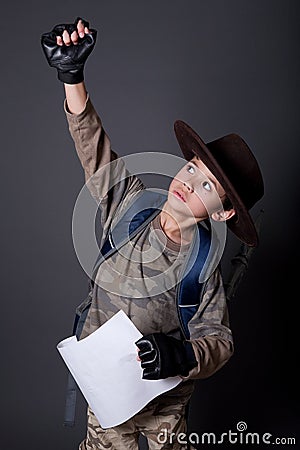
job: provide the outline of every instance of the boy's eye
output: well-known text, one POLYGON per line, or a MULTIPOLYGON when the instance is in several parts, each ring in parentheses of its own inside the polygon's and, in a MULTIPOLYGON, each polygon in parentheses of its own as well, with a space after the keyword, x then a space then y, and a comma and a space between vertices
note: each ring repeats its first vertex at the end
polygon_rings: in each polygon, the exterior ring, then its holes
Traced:
POLYGON ((211 186, 209 182, 208 181, 204 181, 202 184, 203 188, 208 191, 211 191, 211 186))
POLYGON ((189 165, 187 167, 187 171, 192 174, 196 173, 195 172, 195 170, 193 166, 189 165))

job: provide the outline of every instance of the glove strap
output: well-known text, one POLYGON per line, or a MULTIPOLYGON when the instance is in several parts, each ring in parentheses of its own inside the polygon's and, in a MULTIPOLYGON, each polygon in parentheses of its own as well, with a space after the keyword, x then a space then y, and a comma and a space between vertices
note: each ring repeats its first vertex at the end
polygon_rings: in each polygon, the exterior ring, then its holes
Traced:
POLYGON ((58 71, 58 79, 62 82, 67 84, 71 84, 71 85, 80 83, 81 82, 84 80, 84 75, 83 68, 82 70, 70 71, 66 72, 58 71))

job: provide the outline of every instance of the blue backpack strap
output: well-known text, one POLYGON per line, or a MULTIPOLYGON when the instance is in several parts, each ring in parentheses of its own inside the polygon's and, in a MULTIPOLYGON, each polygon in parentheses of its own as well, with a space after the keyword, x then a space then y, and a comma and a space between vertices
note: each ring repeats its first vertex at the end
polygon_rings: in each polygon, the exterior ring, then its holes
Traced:
MULTIPOLYGON (((77 384, 71 373, 69 371, 68 376, 66 392, 65 408, 64 417, 64 426, 69 427, 73 427, 75 423, 75 415, 77 395, 77 384)), ((91 304, 92 298, 92 294, 91 285, 89 285, 90 289, 87 298, 77 307, 73 327, 73 334, 79 339, 82 332, 85 321, 91 304)))
POLYGON ((186 259, 186 263, 183 269, 183 276, 177 290, 177 303, 178 313, 185 339, 190 339, 188 324, 197 311, 199 307, 201 299, 201 295, 203 284, 200 280, 202 275, 208 266, 208 256, 211 244, 211 236, 210 231, 206 229, 203 225, 198 224, 197 229, 199 231, 195 233, 190 252, 186 259))

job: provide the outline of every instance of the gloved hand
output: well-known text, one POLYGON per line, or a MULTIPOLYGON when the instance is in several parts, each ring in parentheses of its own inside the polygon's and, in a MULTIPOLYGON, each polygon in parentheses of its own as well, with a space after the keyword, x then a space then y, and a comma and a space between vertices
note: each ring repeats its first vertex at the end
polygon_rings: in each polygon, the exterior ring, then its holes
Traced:
POLYGON ((84 80, 84 65, 88 57, 92 51, 95 45, 97 35, 97 31, 93 29, 89 30, 89 34, 85 34, 83 38, 79 37, 77 45, 72 43, 69 45, 57 45, 57 36, 61 36, 66 29, 71 36, 73 31, 77 30, 77 26, 80 19, 83 23, 84 27, 90 28, 88 22, 78 17, 73 24, 64 24, 56 25, 51 32, 42 34, 41 39, 41 44, 47 60, 50 66, 56 68, 58 73, 58 79, 63 82, 69 84, 77 84, 84 80))
POLYGON ((143 379, 154 380, 180 375, 187 376, 190 370, 197 365, 193 349, 191 343, 187 341, 184 342, 162 333, 155 333, 144 336, 135 342, 139 350, 138 354, 141 361, 141 366, 143 369, 143 379))

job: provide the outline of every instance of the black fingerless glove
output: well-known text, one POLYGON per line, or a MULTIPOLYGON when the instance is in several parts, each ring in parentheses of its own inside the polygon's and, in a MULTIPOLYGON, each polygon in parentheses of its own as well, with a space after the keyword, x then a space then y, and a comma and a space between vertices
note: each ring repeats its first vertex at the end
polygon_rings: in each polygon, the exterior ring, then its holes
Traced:
POLYGON ((190 370, 197 365, 194 352, 191 343, 187 341, 181 341, 165 334, 161 333, 156 333, 144 336, 137 341, 135 343, 139 349, 138 355, 141 360, 141 366, 143 369, 143 379, 154 380, 180 375, 187 376, 190 370))
POLYGON ((83 38, 79 37, 77 46, 72 43, 68 46, 64 45, 61 46, 57 45, 56 37, 62 35, 65 28, 70 34, 77 29, 77 25, 81 19, 85 27, 89 27, 89 23, 78 17, 73 24, 64 24, 56 25, 50 33, 44 33, 41 37, 41 44, 47 60, 50 66, 56 68, 58 73, 58 79, 63 82, 69 84, 77 84, 84 80, 84 64, 95 46, 97 31, 93 29, 91 29, 89 34, 85 34, 83 38))

